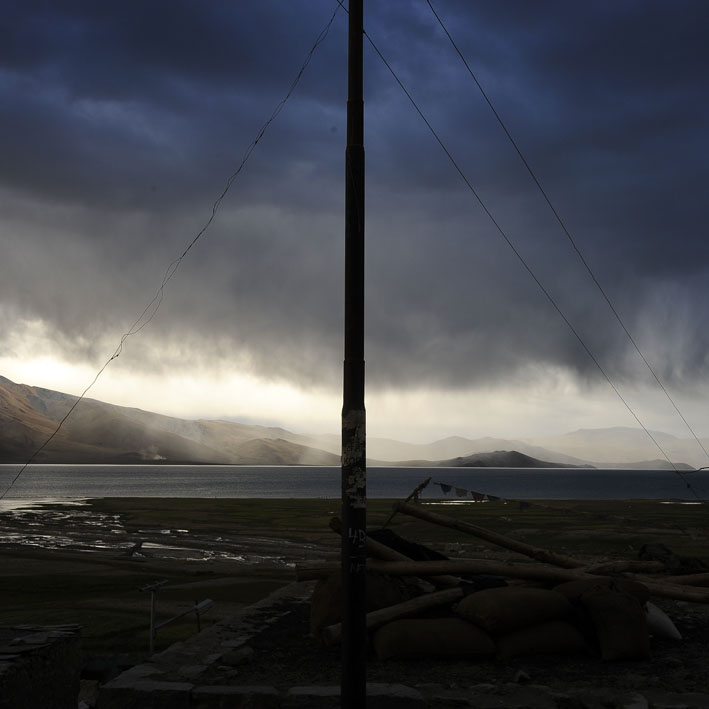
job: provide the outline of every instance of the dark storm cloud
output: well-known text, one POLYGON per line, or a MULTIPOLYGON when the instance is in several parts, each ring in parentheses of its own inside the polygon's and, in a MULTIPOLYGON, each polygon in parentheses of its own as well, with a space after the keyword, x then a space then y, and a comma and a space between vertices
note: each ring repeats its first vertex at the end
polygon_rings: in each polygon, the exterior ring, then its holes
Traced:
MULTIPOLYGON (((286 90, 311 43, 332 10, 316 6, 310 14, 279 3, 198 4, 190 3, 91 3, 23 4, 4 17, 3 37, 8 39, 0 50, 5 107, 0 124, 3 154, 8 156, 0 175, 4 183, 66 198, 87 198, 121 206, 150 203, 152 187, 167 184, 182 197, 189 190, 202 201, 215 189, 210 173, 219 170, 224 177, 257 130, 286 90)), ((304 81, 300 100, 311 97, 304 81)))
MULTIPOLYGON (((2 17, 0 48, 0 179, 3 235, 2 300, 4 310, 43 320, 58 333, 57 348, 95 361, 154 294, 164 269, 204 224, 214 200, 261 125, 284 95, 313 41, 336 7, 335 2, 191 2, 53 3, 16 1, 2 17)), ((438 2, 434 4, 525 153, 626 323, 657 367, 680 386, 708 373, 709 335, 705 334, 709 242, 706 238, 707 51, 701 28, 708 26, 709 7, 702 3, 438 2), (666 347, 667 334, 682 347, 666 347)), ((342 237, 346 17, 341 11, 294 94, 257 148, 210 231, 193 249, 170 284, 160 314, 128 347, 136 367, 155 368, 238 361, 269 376, 310 382, 337 379, 341 361, 342 237)), ((377 384, 453 386, 504 379, 535 364, 568 368, 584 380, 596 378, 594 365, 486 217, 375 54, 366 48, 368 205, 368 369, 377 384)), ((366 28, 430 119, 496 218, 607 370, 617 377, 643 377, 621 332, 423 0, 366 4, 366 28)))

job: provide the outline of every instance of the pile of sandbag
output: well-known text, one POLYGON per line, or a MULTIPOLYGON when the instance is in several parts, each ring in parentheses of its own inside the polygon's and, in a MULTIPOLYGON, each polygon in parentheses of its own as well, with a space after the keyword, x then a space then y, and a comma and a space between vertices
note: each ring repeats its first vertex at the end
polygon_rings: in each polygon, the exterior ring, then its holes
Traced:
MULTIPOLYGON (((697 574, 682 584, 684 577, 661 575, 665 565, 659 560, 621 561, 594 565, 531 546, 475 526, 423 510, 421 506, 397 503, 396 510, 469 533, 535 559, 535 563, 465 559, 450 560, 420 545, 402 540, 392 533, 370 535, 368 542, 366 620, 374 651, 380 659, 397 658, 450 657, 480 659, 497 658, 504 660, 522 656, 546 654, 593 654, 605 660, 642 660, 650 657, 650 637, 682 638, 670 619, 649 600, 652 595, 709 603, 709 590, 703 586, 705 574, 697 574)), ((319 578, 312 599, 311 628, 313 636, 328 645, 340 641, 341 577, 339 565, 315 562, 296 567, 299 580, 319 578)), ((340 523, 334 518, 330 526, 338 532, 340 523)))
MULTIPOLYGON (((522 656, 545 654, 598 654, 603 660, 628 660, 645 659, 650 656, 650 627, 645 605, 648 599, 647 589, 640 584, 620 579, 600 578, 596 581, 571 581, 549 589, 520 586, 506 586, 473 591, 455 603, 426 609, 415 617, 396 618, 373 628, 372 645, 377 656, 382 659, 396 658, 449 657, 484 659, 495 657, 504 660, 522 656)), ((333 638, 325 630, 336 625, 339 618, 340 586, 339 575, 335 574, 317 584, 313 597, 311 621, 313 635, 326 643, 333 638)), ((397 578, 370 572, 367 576, 367 608, 369 612, 396 607, 416 597, 414 587, 403 587, 397 578)))

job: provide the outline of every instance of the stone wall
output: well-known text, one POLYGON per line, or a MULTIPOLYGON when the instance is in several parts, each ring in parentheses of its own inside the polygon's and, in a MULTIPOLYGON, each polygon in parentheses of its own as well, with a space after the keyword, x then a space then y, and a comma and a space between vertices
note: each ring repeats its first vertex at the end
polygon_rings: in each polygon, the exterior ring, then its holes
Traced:
POLYGON ((81 666, 81 637, 79 627, 74 625, 50 626, 21 625, 10 627, 0 627, 0 709, 37 709, 45 707, 55 709, 76 709, 78 701, 81 666))

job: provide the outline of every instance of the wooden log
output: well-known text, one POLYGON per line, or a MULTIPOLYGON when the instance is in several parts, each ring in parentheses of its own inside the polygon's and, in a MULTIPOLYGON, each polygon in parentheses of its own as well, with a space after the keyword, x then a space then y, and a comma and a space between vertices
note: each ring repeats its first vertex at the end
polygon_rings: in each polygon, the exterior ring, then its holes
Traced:
POLYGON ((578 568, 585 566, 585 562, 544 549, 533 546, 469 523, 423 509, 421 505, 413 505, 397 501, 393 507, 399 512, 436 524, 457 530, 530 557, 538 561, 567 569, 578 568))
MULTIPOLYGON (((412 561, 409 557, 367 536, 365 540, 365 545, 368 553, 380 559, 390 561, 412 561)), ((329 524, 330 528, 340 535, 342 529, 341 520, 337 517, 331 517, 329 524)))
MULTIPOLYGON (((403 502, 408 502, 413 498, 415 502, 418 502, 420 493, 427 487, 433 477, 429 476, 426 480, 416 487, 407 497, 403 502)), ((397 509, 393 509, 390 515, 387 519, 383 526, 385 528, 389 525, 397 513, 397 509)))
MULTIPOLYGON (((404 602, 368 613, 366 617, 366 628, 370 630, 393 620, 415 614, 426 609, 451 603, 463 597, 463 591, 459 588, 453 588, 422 595, 404 602)), ((339 623, 324 628, 322 634, 323 640, 328 646, 340 641, 341 634, 341 624, 339 623)))
MULTIPOLYGON (((382 560, 391 561, 412 561, 409 557, 367 536, 365 540, 365 546, 368 554, 382 560)), ((438 585, 451 587, 459 585, 460 579, 453 576, 438 576, 435 581, 438 585)), ((329 524, 330 528, 337 533, 341 535, 341 520, 337 517, 331 517, 329 524)))
POLYGON ((394 575, 422 575, 434 576, 438 574, 482 574, 555 583, 562 583, 569 580, 588 579, 594 579, 598 577, 575 569, 565 569, 549 566, 541 566, 537 564, 479 559, 461 559, 457 560, 440 561, 436 560, 416 562, 388 562, 378 561, 373 563, 373 568, 387 574, 394 575))
MULTIPOLYGON (((489 560, 463 559, 464 560, 432 561, 385 561, 373 560, 368 563, 368 568, 387 574, 425 577, 452 574, 485 574, 555 583, 587 578, 593 579, 598 577, 580 571, 532 564, 489 560)), ((308 562, 296 565, 296 580, 303 581, 326 577, 338 570, 339 565, 323 562, 308 562)))
POLYGON ((637 580, 647 587, 651 595, 673 599, 702 603, 709 603, 709 589, 705 588, 673 583, 662 582, 644 578, 637 580))
MULTIPOLYGON (((555 584, 577 580, 597 580, 600 575, 589 574, 579 569, 564 569, 527 563, 522 563, 487 560, 469 560, 390 562, 373 560, 369 565, 373 570, 392 575, 406 575, 424 577, 446 574, 488 574, 555 584)), ((656 596, 702 603, 709 603, 709 589, 660 581, 643 577, 637 577, 638 581, 647 587, 651 595, 656 596)), ((299 581, 324 577, 338 570, 339 566, 333 564, 317 563, 296 565, 296 577, 299 581)))
POLYGON ((709 586, 709 573, 697 573, 695 574, 677 575, 665 577, 661 579, 662 582, 680 585, 697 586, 709 586))
POLYGON ((665 564, 659 561, 618 560, 616 561, 604 562, 586 566, 581 569, 583 572, 598 575, 615 575, 627 572, 642 573, 648 573, 661 572, 665 570, 665 564))
POLYGON ((330 562, 321 561, 317 562, 295 563, 295 580, 299 582, 323 579, 335 573, 341 569, 341 565, 330 562))

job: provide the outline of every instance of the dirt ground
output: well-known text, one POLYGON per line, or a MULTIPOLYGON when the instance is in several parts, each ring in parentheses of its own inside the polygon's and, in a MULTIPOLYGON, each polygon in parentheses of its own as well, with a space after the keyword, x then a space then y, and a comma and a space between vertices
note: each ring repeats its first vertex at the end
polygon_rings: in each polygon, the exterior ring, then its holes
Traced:
MULTIPOLYGON (((562 657, 553 655, 503 661, 395 660, 380 661, 369 651, 367 675, 369 682, 394 682, 416 687, 423 684, 440 684, 453 689, 483 684, 527 683, 546 686, 561 692, 572 689, 606 687, 625 691, 630 690, 659 689, 670 692, 692 692, 709 693, 709 606, 673 601, 659 601, 658 605, 671 617, 684 638, 679 641, 652 639, 652 660, 632 662, 604 662, 593 656, 562 657)), ((288 603, 275 608, 279 618, 250 643, 254 650, 253 662, 239 667, 233 682, 246 685, 273 684, 281 688, 314 684, 339 684, 341 665, 339 648, 326 648, 315 643, 309 635, 309 603, 288 603)))

